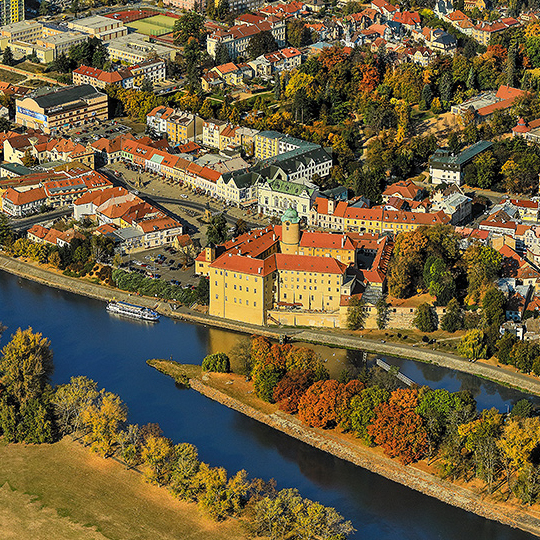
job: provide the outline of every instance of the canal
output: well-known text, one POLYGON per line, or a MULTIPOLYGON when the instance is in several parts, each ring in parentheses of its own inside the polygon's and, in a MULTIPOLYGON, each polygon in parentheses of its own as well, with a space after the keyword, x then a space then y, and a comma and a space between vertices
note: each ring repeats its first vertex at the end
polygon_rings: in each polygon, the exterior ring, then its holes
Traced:
MULTIPOLYGON (((166 436, 177 442, 185 441, 197 445, 201 459, 212 465, 222 465, 232 472, 245 468, 252 477, 275 478, 279 488, 297 487, 304 496, 334 507, 353 523, 357 531, 356 538, 370 540, 459 540, 470 537, 476 540, 523 540, 532 536, 444 504, 315 449, 216 403, 193 391, 178 389, 172 380, 149 367, 145 363, 148 358, 172 358, 180 362, 197 363, 209 352, 230 349, 238 339, 238 334, 165 319, 153 325, 118 318, 107 313, 104 303, 50 288, 0 272, 0 321, 9 327, 2 339, 2 346, 16 329, 30 326, 51 340, 55 364, 54 383, 67 382, 72 375, 85 375, 97 381, 100 387, 119 394, 129 408, 131 423, 159 422, 166 436)), ((388 362, 399 364, 403 372, 419 383, 456 390, 463 388, 472 390, 481 407, 496 407, 504 411, 524 395, 518 392, 465 374, 457 374, 444 369, 399 359, 386 358, 388 362)), ((361 361, 361 353, 323 347, 319 351, 333 373, 361 361)))

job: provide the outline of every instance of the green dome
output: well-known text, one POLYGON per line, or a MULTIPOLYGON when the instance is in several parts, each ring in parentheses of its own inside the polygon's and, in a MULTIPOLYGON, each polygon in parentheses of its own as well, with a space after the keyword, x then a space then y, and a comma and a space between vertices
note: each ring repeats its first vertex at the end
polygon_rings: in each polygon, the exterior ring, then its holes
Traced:
POLYGON ((296 209, 289 207, 284 213, 281 219, 282 224, 283 223, 288 221, 288 222, 296 224, 299 223, 300 219, 296 209))

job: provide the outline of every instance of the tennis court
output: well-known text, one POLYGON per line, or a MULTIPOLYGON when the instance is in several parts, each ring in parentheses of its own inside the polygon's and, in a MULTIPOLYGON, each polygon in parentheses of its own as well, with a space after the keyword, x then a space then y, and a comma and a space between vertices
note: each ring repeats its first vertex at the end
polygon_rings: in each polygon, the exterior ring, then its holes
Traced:
POLYGON ((176 19, 165 15, 157 15, 149 18, 142 19, 128 23, 126 26, 133 29, 140 34, 160 36, 172 32, 174 25, 176 19))

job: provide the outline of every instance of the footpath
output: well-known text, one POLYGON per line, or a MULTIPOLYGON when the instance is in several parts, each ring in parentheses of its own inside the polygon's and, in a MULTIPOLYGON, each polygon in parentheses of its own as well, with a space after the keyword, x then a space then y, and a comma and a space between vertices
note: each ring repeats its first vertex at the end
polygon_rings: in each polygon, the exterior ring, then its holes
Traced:
POLYGON ((385 343, 353 335, 320 329, 270 328, 218 318, 192 310, 184 306, 179 307, 161 300, 129 293, 118 289, 92 283, 83 279, 69 277, 28 262, 21 261, 0 253, 0 270, 52 287, 100 300, 107 301, 115 300, 130 302, 154 309, 164 316, 189 322, 250 335, 260 335, 277 340, 281 336, 287 336, 291 341, 313 343, 342 348, 364 350, 384 355, 402 357, 424 362, 471 374, 522 390, 530 394, 540 395, 540 379, 480 362, 469 362, 465 359, 448 353, 428 350, 403 344, 385 343))

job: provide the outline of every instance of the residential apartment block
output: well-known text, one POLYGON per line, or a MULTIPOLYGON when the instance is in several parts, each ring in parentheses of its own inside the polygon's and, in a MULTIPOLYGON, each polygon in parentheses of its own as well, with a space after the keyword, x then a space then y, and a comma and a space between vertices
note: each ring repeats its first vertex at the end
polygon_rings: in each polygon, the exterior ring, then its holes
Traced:
POLYGON ((147 61, 116 71, 109 72, 100 69, 86 66, 83 65, 73 71, 73 83, 78 85, 89 84, 97 88, 104 89, 107 84, 116 84, 125 88, 139 88, 143 83, 146 80, 153 84, 165 79, 166 71, 165 61, 156 59, 147 61))
POLYGON ((4 25, 18 22, 24 20, 25 16, 24 5, 24 0, 2 0, 0 3, 0 25, 4 25))
POLYGON ((285 33, 286 25, 284 21, 275 17, 265 19, 261 19, 261 22, 251 24, 247 23, 233 26, 226 30, 222 29, 216 29, 207 37, 207 52, 214 59, 218 42, 225 46, 230 58, 234 60, 239 56, 245 56, 251 38, 256 35, 264 31, 270 31, 279 47, 285 47, 285 33))

